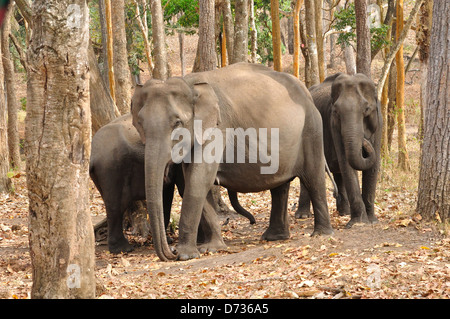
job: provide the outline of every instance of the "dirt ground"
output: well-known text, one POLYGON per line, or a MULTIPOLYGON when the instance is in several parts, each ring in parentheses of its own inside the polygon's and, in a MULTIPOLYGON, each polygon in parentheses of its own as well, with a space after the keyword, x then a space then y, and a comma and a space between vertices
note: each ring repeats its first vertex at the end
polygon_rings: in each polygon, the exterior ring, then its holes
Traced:
MULTIPOLYGON (((260 236, 268 225, 270 209, 270 195, 268 191, 255 194, 240 194, 239 198, 242 205, 255 215, 257 222, 254 226, 237 214, 221 215, 222 232, 229 249, 212 254, 205 254, 199 259, 182 262, 160 262, 154 252, 149 238, 139 238, 128 233, 129 240, 137 247, 129 254, 111 255, 105 245, 96 245, 96 262, 97 298, 133 299, 138 298, 219 298, 223 299, 296 298, 326 299, 353 298, 450 298, 450 240, 447 229, 437 220, 425 223, 415 211, 420 148, 417 139, 419 76, 409 72, 405 79, 412 82, 406 88, 407 141, 412 170, 403 173, 396 168, 396 142, 394 138, 390 156, 382 166, 376 197, 376 213, 380 223, 373 225, 358 225, 350 229, 343 229, 349 217, 337 214, 329 185, 328 201, 331 219, 335 233, 331 236, 310 237, 313 227, 313 219, 296 220, 294 215, 299 193, 298 180, 292 181, 289 200, 291 227, 291 238, 285 241, 273 242, 260 241, 260 236)), ((25 174, 21 172, 14 177, 14 193, 0 195, 0 298, 29 298, 32 283, 31 264, 28 246, 28 199, 25 174)), ((105 217, 103 201, 93 184, 91 209, 93 224, 105 217)), ((174 75, 180 74, 176 37, 169 44, 172 69, 174 75)), ((195 54, 196 39, 188 36, 187 61, 195 54)), ((288 72, 293 58, 285 54, 283 64, 288 72)), ((180 211, 181 201, 177 195, 173 208, 175 215, 180 211)), ((345 69, 338 54, 338 66, 333 70, 328 70, 329 74, 345 69)), ((376 60, 373 65, 375 78, 382 66, 376 60)), ((25 81, 18 90, 24 94, 25 81)), ((406 47, 405 54, 414 49, 406 47)), ((224 193, 224 201, 229 203, 224 193)))

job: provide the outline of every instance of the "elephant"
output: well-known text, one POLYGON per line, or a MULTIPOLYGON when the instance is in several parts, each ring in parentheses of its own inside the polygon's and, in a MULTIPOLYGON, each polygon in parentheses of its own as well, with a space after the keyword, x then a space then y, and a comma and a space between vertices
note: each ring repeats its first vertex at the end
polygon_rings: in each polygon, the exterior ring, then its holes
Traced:
POLYGON ((262 236, 261 240, 281 240, 290 238, 287 205, 290 181, 297 177, 301 179, 310 193, 314 211, 314 229, 311 235, 332 234, 333 230, 330 221, 326 197, 323 143, 321 118, 307 89, 297 78, 289 74, 275 71, 262 65, 242 62, 218 69, 190 74, 183 77, 172 77, 164 81, 153 79, 136 88, 132 98, 131 107, 133 122, 145 146, 145 165, 146 195, 156 254, 162 261, 191 259, 200 257, 195 241, 202 208, 208 219, 212 233, 206 248, 214 250, 225 246, 222 236, 217 230, 217 217, 211 212, 209 191, 215 183, 236 192, 245 193, 270 190, 272 201, 269 225, 262 236), (174 254, 169 246, 163 232, 163 179, 165 167, 169 161, 181 162, 184 174, 185 184, 179 227, 179 241, 174 254), (241 142, 248 137, 249 144, 241 142), (260 147, 257 154, 255 145, 260 147))
MULTIPOLYGON (((380 164, 380 150, 382 131, 382 116, 375 86, 372 80, 363 74, 349 75, 341 73, 337 73, 326 78, 323 83, 312 86, 309 90, 316 106, 321 114, 323 123, 323 134, 325 158, 333 175, 339 191, 336 201, 338 211, 340 215, 350 215, 350 219, 345 228, 351 228, 356 222, 376 223, 377 219, 374 212, 375 191, 380 164), (362 189, 359 188, 358 171, 362 171, 362 189)), ((298 209, 296 213, 297 218, 310 217, 310 198, 307 188, 301 182, 301 189, 298 209)))
MULTIPOLYGON (((90 176, 101 195, 104 201, 107 215, 108 237, 108 249, 112 253, 128 252, 134 250, 123 234, 123 216, 126 210, 132 208, 136 201, 145 200, 144 157, 144 147, 138 133, 132 124, 131 114, 128 113, 112 121, 101 128, 95 133, 92 139, 92 146, 89 171, 90 176)), ((169 164, 166 169, 163 186, 164 226, 168 226, 175 184, 182 196, 184 185, 181 164, 169 164)), ((249 219, 251 223, 255 222, 254 216, 243 208, 237 200, 237 193, 229 192, 230 201, 234 209, 240 214, 249 219)))

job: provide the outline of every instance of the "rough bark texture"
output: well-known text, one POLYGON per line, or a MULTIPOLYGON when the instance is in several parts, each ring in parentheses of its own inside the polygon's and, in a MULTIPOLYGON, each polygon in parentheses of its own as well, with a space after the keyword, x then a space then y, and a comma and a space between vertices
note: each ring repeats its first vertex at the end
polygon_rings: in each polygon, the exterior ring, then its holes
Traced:
POLYGON ((115 82, 115 102, 122 115, 130 112, 132 87, 130 69, 128 63, 128 54, 126 46, 127 43, 125 29, 125 21, 124 0, 113 0, 111 3, 112 23, 113 39, 113 48, 114 52, 113 59, 115 82))
POLYGON ((247 62, 248 54, 248 0, 236 0, 235 3, 235 29, 234 27, 233 59, 232 63, 243 62, 247 62))
POLYGON ((280 28, 279 9, 279 0, 271 0, 271 8, 272 30, 272 36, 273 52, 274 70, 278 71, 282 71, 281 54, 282 56, 281 47, 281 32, 280 28))
POLYGON ((417 209, 419 213, 427 219, 433 219, 437 213, 442 221, 448 221, 450 217, 450 109, 448 105, 450 98, 450 30, 450 2, 446 0, 434 0, 432 29, 431 34, 430 55, 428 71, 427 96, 427 105, 425 117, 424 136, 422 148, 417 209))
POLYGON ((251 63, 257 63, 257 47, 258 49, 257 42, 257 31, 255 19, 254 0, 250 0, 250 28, 251 58, 251 63))
MULTIPOLYGON (((396 56, 397 72, 397 85, 396 104, 397 108, 396 111, 397 115, 398 133, 398 151, 399 149, 398 163, 399 167, 404 170, 410 170, 409 158, 406 146, 405 117, 404 110, 404 89, 405 73, 404 68, 403 49, 403 45, 401 45, 398 51, 396 56)), ((396 28, 396 34, 397 40, 402 31, 403 27, 403 0, 397 0, 397 11, 396 15, 397 19, 396 28)))
POLYGON ((85 0, 34 0, 33 5, 33 33, 28 52, 30 71, 28 75, 27 92, 28 99, 26 125, 27 186, 29 195, 29 237, 33 282, 31 294, 32 298, 93 298, 95 294, 95 259, 93 227, 91 223, 89 205, 89 177, 88 170, 90 154, 91 120, 89 104, 89 69, 88 65, 89 19, 88 7, 85 0))
POLYGON ((318 62, 317 47, 316 42, 315 19, 315 15, 314 0, 305 0, 305 14, 306 34, 307 48, 310 61, 310 64, 304 67, 309 68, 309 74, 310 78, 309 81, 305 81, 306 86, 309 87, 319 83, 318 62))
POLYGON ((293 14, 294 40, 294 46, 293 67, 293 73, 295 77, 299 78, 299 69, 300 49, 300 41, 301 43, 300 34, 300 27, 299 23, 300 15, 300 10, 303 3, 303 0, 296 0, 293 14))
MULTIPOLYGON (((5 100, 2 98, 0 98, 0 193, 10 191, 11 185, 11 180, 8 178, 7 174, 9 170, 9 154, 8 147, 7 124, 7 118, 6 113, 7 113, 5 100)), ((4 81, 0 80, 0 97, 4 97, 4 89, 3 82, 4 81)), ((0 79, 4 78, 3 66, 0 62, 0 79)), ((1 41, 0 43, 0 53, 1 51, 1 41)))
POLYGON ((162 6, 160 0, 150 0, 151 5, 152 23, 152 29, 154 49, 154 64, 153 77, 157 79, 164 80, 168 79, 167 57, 164 26, 162 6))
POLYGON ((11 32, 11 19, 14 7, 15 6, 10 5, 5 15, 1 33, 2 51, 2 60, 4 71, 4 79, 6 87, 8 123, 8 143, 10 163, 12 168, 20 171, 22 167, 19 144, 20 144, 18 129, 18 123, 17 114, 19 105, 17 100, 16 93, 15 75, 13 61, 9 49, 9 36, 11 32))
POLYGON ((366 75, 371 79, 371 73, 370 69, 371 61, 371 55, 370 32, 369 27, 367 23, 367 4, 366 0, 355 0, 356 29, 357 41, 356 69, 358 73, 362 73, 366 75))
POLYGON ((115 78, 113 64, 114 66, 113 59, 113 44, 112 25, 111 0, 104 0, 105 8, 106 32, 107 37, 106 40, 107 51, 108 73, 108 79, 110 95, 115 103, 115 78))
POLYGON ((193 72, 200 72, 215 69, 217 64, 216 60, 215 45, 215 11, 214 0, 199 0, 199 34, 196 58, 193 68, 193 72))
POLYGON ((324 52, 324 48, 323 25, 323 11, 322 13, 323 0, 317 0, 313 3, 315 3, 315 25, 316 37, 316 41, 318 56, 318 66, 319 82, 323 82, 325 78, 325 73, 324 52))
POLYGON ((232 14, 230 0, 226 0, 222 2, 222 3, 224 30, 225 35, 227 52, 228 60, 228 64, 231 64, 234 50, 234 27, 232 14))

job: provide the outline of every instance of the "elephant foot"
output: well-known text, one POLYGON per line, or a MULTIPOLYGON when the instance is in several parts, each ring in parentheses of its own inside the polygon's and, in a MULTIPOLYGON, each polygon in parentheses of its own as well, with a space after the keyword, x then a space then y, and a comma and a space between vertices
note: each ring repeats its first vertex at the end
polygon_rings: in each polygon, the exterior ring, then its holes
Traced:
POLYGON ((312 215, 310 209, 304 209, 300 208, 296 211, 295 216, 295 218, 298 219, 304 219, 312 217, 312 215))
POLYGON ((199 246, 198 248, 201 254, 202 253, 210 252, 212 253, 216 252, 220 250, 224 250, 228 248, 227 247, 225 243, 221 240, 216 240, 208 243, 205 243, 199 246))
POLYGON ((290 238, 290 234, 288 230, 282 231, 277 231, 271 230, 270 228, 266 230, 261 237, 261 240, 271 241, 284 240, 285 240, 290 238))
POLYGON ((331 226, 329 227, 315 227, 313 233, 312 232, 311 237, 323 235, 333 235, 334 233, 334 231, 332 227, 331 226))
POLYGON ((193 247, 186 245, 178 245, 175 252, 177 253, 177 260, 182 261, 184 261, 192 259, 200 258, 200 253, 197 247, 193 247))
POLYGON ((355 225, 374 224, 378 222, 378 221, 375 217, 375 220, 371 220, 365 216, 361 216, 357 217, 353 217, 346 225, 345 228, 348 229, 349 229, 355 225))
POLYGON ((118 254, 123 253, 130 252, 134 250, 134 247, 128 243, 128 242, 125 238, 124 240, 117 242, 113 243, 109 243, 108 246, 109 252, 112 254, 118 254))

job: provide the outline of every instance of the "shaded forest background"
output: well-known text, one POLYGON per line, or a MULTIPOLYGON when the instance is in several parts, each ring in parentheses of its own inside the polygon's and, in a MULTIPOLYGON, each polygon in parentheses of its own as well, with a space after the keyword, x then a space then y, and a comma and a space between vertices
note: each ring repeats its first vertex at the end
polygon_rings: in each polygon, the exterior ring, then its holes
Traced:
MULTIPOLYGON (((137 248, 133 253, 116 256, 110 255, 104 245, 96 245, 96 266, 97 296, 108 298, 381 298, 446 298, 450 297, 448 253, 449 248, 447 215, 435 214, 424 216, 417 209, 421 146, 423 135, 423 103, 431 23, 431 1, 421 1, 417 15, 411 18, 411 27, 402 46, 401 59, 396 57, 388 75, 385 69, 385 62, 396 42, 395 26, 396 1, 368 1, 382 8, 380 23, 370 31, 370 75, 376 83, 386 74, 385 90, 379 89, 385 120, 383 158, 377 191, 376 212, 381 224, 348 230, 341 229, 349 219, 338 215, 330 192, 329 204, 335 236, 328 238, 309 238, 312 220, 295 220, 294 214, 300 188, 297 180, 292 183, 289 201, 292 239, 279 243, 260 242, 259 238, 268 222, 270 199, 269 192, 239 195, 241 203, 254 214, 258 222, 253 228, 231 211, 221 215, 224 238, 231 249, 199 259, 168 266, 157 262, 151 248, 151 237, 132 227, 127 230, 127 235, 137 248), (403 89, 397 82, 398 69, 404 70, 403 89), (377 269, 380 281, 371 281, 372 269, 377 269)), ((266 64, 278 70, 296 75, 309 86, 336 72, 356 73, 358 65, 356 8, 354 1, 272 1, 266 0, 244 1, 208 1, 216 14, 212 22, 214 34, 213 54, 208 54, 215 68, 240 60, 266 64), (236 48, 239 44, 240 13, 247 13, 247 35, 242 58, 236 48), (274 26, 273 3, 278 7, 279 26, 274 26), (315 4, 322 2, 321 14, 310 13, 315 4), (227 9, 231 15, 231 28, 228 24, 227 9), (298 24, 300 34, 295 35, 294 28, 298 24), (279 37, 272 31, 280 29, 279 37), (232 31, 234 43, 229 42, 232 31)), ((197 1, 181 0, 161 1, 164 34, 163 47, 167 55, 166 62, 161 65, 157 29, 151 8, 153 1, 138 0, 116 1, 88 1, 89 11, 90 52, 95 65, 91 64, 91 107, 93 115, 92 126, 93 132, 112 119, 129 111, 129 102, 134 86, 153 77, 162 78, 182 75, 209 67, 200 50, 202 40, 199 28, 199 6, 197 1), (111 31, 106 23, 110 9, 111 31)), ((5 81, 4 94, 7 98, 8 114, 9 167, 6 173, 9 183, 7 192, 1 194, 0 231, 0 298, 29 298, 32 281, 30 258, 28 250, 28 198, 23 150, 27 109, 27 53, 30 30, 29 24, 31 5, 26 1, 17 1, 2 29, 2 52, 5 81)), ((105 214, 103 202, 96 188, 90 183, 90 212, 94 224, 103 220, 105 214)), ((405 24, 419 1, 405 1, 403 19, 405 24)), ((174 205, 173 226, 175 230, 182 201, 177 195, 174 205)), ((222 198, 229 205, 226 195, 222 198)))

